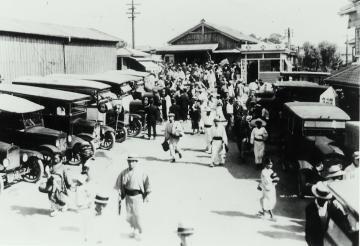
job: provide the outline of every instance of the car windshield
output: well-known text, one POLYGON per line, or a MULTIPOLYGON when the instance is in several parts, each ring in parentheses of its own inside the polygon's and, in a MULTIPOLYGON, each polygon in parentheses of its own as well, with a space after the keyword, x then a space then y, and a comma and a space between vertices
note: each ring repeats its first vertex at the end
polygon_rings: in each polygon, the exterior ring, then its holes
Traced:
POLYGON ((25 128, 29 128, 37 126, 43 126, 43 120, 42 115, 40 111, 36 112, 34 112, 23 114, 23 120, 25 128))
POLYGON ((109 91, 103 91, 105 92, 100 92, 99 94, 99 98, 100 100, 105 99, 117 99, 117 97, 113 92, 109 91))
POLYGON ((87 109, 87 106, 86 101, 79 101, 81 102, 76 102, 72 104, 71 111, 71 115, 75 115, 79 114, 86 113, 87 109))

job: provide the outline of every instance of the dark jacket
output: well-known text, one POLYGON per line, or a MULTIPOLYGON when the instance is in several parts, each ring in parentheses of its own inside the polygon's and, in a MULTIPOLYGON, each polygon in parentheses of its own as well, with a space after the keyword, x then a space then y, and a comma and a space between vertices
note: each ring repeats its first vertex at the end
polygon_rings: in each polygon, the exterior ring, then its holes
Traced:
POLYGON ((152 124, 156 123, 156 122, 158 118, 158 108, 152 104, 150 105, 149 106, 145 108, 145 113, 147 114, 146 119, 146 120, 148 124, 152 124))
POLYGON ((179 106, 180 105, 174 104, 171 107, 170 105, 169 112, 170 113, 174 113, 175 115, 174 120, 176 121, 180 120, 180 112, 181 110, 179 106))
POLYGON ((338 208, 336 208, 333 202, 329 200, 327 207, 327 217, 324 224, 322 223, 319 215, 318 214, 318 209, 316 205, 315 200, 306 206, 305 212, 305 216, 306 220, 305 225, 305 237, 306 241, 309 246, 323 246, 324 239, 326 232, 328 228, 330 218, 342 227, 346 225, 346 218, 338 208))

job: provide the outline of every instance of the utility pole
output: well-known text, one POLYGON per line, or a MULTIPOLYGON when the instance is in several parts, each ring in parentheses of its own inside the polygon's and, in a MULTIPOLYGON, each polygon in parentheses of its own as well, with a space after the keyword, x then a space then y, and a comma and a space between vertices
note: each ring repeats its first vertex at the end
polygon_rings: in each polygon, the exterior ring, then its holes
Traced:
POLYGON ((285 31, 285 36, 287 39, 287 43, 288 49, 291 49, 291 37, 293 37, 293 30, 289 28, 288 27, 285 31))
POLYGON ((129 15, 129 17, 128 18, 132 20, 132 48, 135 49, 135 21, 136 15, 140 14, 140 12, 135 12, 136 8, 135 6, 140 4, 138 4, 134 3, 134 0, 132 0, 131 3, 132 4, 126 4, 130 6, 131 7, 127 9, 131 12, 129 12, 125 13, 129 15))
POLYGON ((345 57, 346 61, 345 65, 349 64, 348 63, 348 44, 349 42, 348 37, 348 33, 346 36, 346 59, 345 57))

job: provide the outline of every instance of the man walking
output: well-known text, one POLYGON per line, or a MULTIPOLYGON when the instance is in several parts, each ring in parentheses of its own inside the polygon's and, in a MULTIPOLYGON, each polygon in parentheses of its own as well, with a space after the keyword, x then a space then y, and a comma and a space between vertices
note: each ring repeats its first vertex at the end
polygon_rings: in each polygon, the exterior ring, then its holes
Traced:
POLYGON ((152 98, 150 98, 149 101, 149 106, 145 108, 146 118, 148 129, 148 137, 149 141, 151 138, 151 131, 153 131, 153 139, 155 140, 157 134, 156 133, 156 123, 158 116, 159 111, 158 111, 157 107, 153 104, 154 102, 152 98))
POLYGON ((171 162, 175 162, 176 160, 176 154, 178 154, 180 159, 181 157, 182 159, 182 154, 180 149, 178 145, 180 138, 184 135, 183 130, 181 125, 179 121, 174 121, 175 114, 170 112, 168 116, 169 120, 165 127, 165 141, 169 141, 170 153, 172 158, 171 162))
POLYGON ((205 150, 209 155, 211 152, 211 128, 213 125, 214 120, 213 115, 212 113, 211 115, 211 109, 208 107, 205 108, 206 114, 204 122, 205 136, 206 142, 206 146, 205 150))
POLYGON ((119 193, 121 200, 125 199, 125 202, 127 214, 127 220, 133 230, 130 236, 141 240, 141 235, 143 232, 142 216, 143 204, 148 201, 148 196, 151 192, 149 178, 139 165, 139 161, 136 155, 129 153, 127 161, 129 167, 121 172, 116 181, 115 188, 119 193))

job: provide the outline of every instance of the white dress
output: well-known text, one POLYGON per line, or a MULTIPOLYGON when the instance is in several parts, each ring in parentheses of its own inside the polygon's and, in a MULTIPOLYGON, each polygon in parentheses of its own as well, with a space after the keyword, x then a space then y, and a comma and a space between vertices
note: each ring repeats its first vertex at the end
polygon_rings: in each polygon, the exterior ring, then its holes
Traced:
POLYGON ((261 181, 260 186, 262 189, 262 197, 260 200, 261 205, 263 210, 271 210, 275 207, 276 201, 276 192, 275 185, 272 181, 271 175, 274 171, 271 169, 264 168, 261 173, 261 181))
POLYGON ((250 143, 254 145, 255 164, 262 164, 262 162, 265 150, 265 142, 263 142, 267 139, 268 135, 268 134, 265 128, 264 127, 258 128, 256 127, 252 130, 251 135, 250 143))

